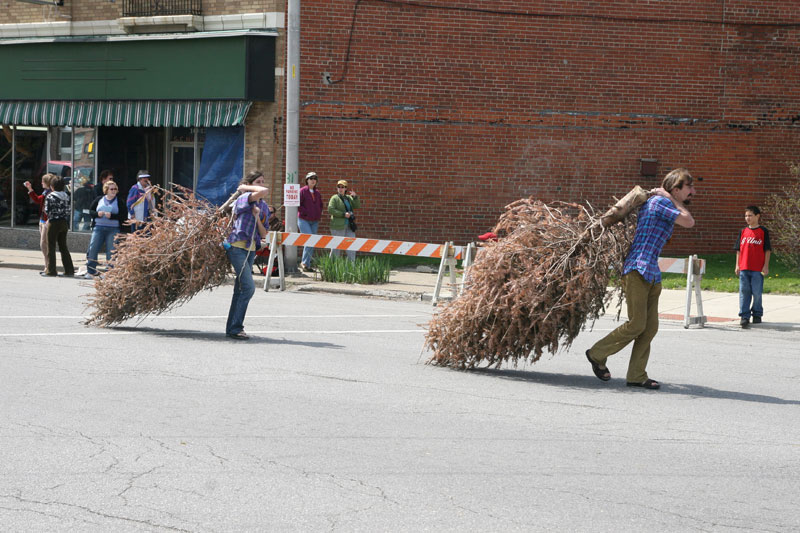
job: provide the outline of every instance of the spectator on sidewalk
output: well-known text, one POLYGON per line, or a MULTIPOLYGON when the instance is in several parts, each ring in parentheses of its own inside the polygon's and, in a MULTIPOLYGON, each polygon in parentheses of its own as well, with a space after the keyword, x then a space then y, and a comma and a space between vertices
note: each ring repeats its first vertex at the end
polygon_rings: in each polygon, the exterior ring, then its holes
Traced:
POLYGON ((45 211, 45 198, 51 191, 51 182, 55 175, 50 173, 45 173, 41 179, 41 185, 43 190, 41 195, 37 195, 29 181, 26 181, 22 184, 27 188, 30 199, 39 206, 39 222, 40 246, 44 259, 44 267, 43 272, 47 271, 48 257, 47 232, 47 215, 45 211))
POLYGON ((95 199, 90 207, 90 212, 92 228, 92 233, 87 254, 87 268, 86 279, 93 279, 97 274, 98 255, 101 248, 105 245, 106 255, 106 260, 110 263, 116 237, 120 232, 127 213, 126 207, 118 193, 118 185, 112 180, 106 180, 103 186, 105 195, 95 199))
POLYGON ((771 245, 768 229, 760 225, 761 211, 758 206, 752 205, 746 207, 745 214, 746 227, 742 229, 735 247, 736 253, 736 263, 735 272, 739 279, 739 307, 740 325, 743 329, 749 327, 751 314, 754 325, 762 322, 763 310, 762 299, 764 279, 769 273, 769 264, 771 253, 771 245))
POLYGON ((69 229, 70 209, 70 200, 65 190, 64 178, 56 177, 51 180, 52 191, 45 199, 45 210, 48 218, 47 227, 48 261, 46 271, 42 274, 48 276, 57 276, 55 253, 56 243, 60 253, 65 276, 73 276, 75 272, 73 263, 67 245, 67 234, 69 229))
MULTIPOLYGON (((300 205, 298 209, 298 227, 301 233, 314 234, 318 233, 318 228, 322 213, 323 205, 322 195, 317 188, 318 181, 318 177, 316 173, 312 171, 307 174, 305 178, 306 185, 300 189, 300 205)), ((312 260, 313 256, 314 248, 310 246, 304 246, 300 268, 307 272, 313 272, 312 260)))
MULTIPOLYGON (((332 196, 328 205, 328 210, 331 218, 330 223, 330 231, 333 236, 351 237, 355 239, 355 234, 357 227, 353 210, 360 207, 360 201, 355 191, 348 189, 348 182, 340 179, 337 183, 337 194, 332 196)), ((355 261, 356 252, 348 249, 347 256, 350 261, 355 261)), ((341 250, 331 249, 330 257, 340 256, 341 250)))
POLYGON ((137 174, 137 184, 131 188, 127 198, 127 203, 128 217, 131 221, 131 231, 133 232, 145 228, 147 224, 158 214, 157 211, 154 196, 154 188, 151 183, 151 174, 146 170, 140 170, 137 174))
MULTIPOLYGON (((104 185, 106 181, 110 180, 114 181, 114 175, 112 171, 108 169, 101 171, 99 176, 99 180, 97 185, 95 188, 95 199, 101 197, 105 195, 104 190, 104 185)), ((121 194, 118 194, 118 198, 122 196, 121 194)))

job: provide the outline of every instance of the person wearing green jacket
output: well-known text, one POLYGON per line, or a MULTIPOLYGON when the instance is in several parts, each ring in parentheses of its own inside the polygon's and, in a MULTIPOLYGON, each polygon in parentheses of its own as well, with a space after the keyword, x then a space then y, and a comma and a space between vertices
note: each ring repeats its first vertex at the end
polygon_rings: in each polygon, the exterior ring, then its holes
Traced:
MULTIPOLYGON (((355 191, 348 190, 348 182, 340 179, 337 183, 337 194, 332 196, 329 201, 328 208, 330 215, 330 231, 333 236, 339 236, 355 238, 356 224, 353 210, 360 207, 360 201, 355 191)), ((355 261, 355 251, 347 251, 347 256, 350 261, 355 261)), ((340 255, 340 250, 331 249, 331 257, 340 255)))

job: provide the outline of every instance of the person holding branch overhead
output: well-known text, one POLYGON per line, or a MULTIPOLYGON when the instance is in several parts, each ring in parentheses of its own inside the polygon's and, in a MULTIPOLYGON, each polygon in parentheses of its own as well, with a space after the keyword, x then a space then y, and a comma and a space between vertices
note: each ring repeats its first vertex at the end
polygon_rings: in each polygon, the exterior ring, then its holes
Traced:
POLYGON ((235 279, 233 294, 226 324, 226 336, 236 340, 248 340, 249 336, 245 333, 243 323, 249 302, 255 291, 252 269, 257 250, 261 247, 262 241, 268 234, 264 223, 269 219, 270 211, 265 199, 269 192, 263 174, 259 171, 253 171, 243 178, 237 190, 240 194, 233 204, 232 211, 232 229, 224 244, 227 257, 234 269, 235 279))
POLYGON ((678 168, 668 173, 664 179, 661 187, 650 191, 653 195, 640 207, 634 239, 624 264, 622 279, 624 283, 628 320, 585 352, 596 377, 606 382, 612 378, 605 362, 609 356, 618 352, 633 341, 633 346, 626 378, 628 386, 654 390, 661 388, 659 382, 649 378, 646 371, 650 350, 650 345, 658 330, 658 302, 661 291, 661 275, 658 263, 660 253, 673 231, 675 224, 687 228, 694 227, 695 220, 685 206, 689 204, 695 193, 692 176, 686 169, 678 168))

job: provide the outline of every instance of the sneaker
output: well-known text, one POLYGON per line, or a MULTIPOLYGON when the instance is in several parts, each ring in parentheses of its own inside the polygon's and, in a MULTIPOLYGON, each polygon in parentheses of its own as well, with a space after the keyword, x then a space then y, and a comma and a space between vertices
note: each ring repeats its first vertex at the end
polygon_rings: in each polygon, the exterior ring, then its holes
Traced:
POLYGON ((95 276, 87 272, 81 276, 83 279, 90 280, 94 280, 95 278, 95 276))
POLYGON ((740 324, 741 328, 748 328, 750 324, 750 322, 748 318, 743 318, 740 320, 740 324))
POLYGON ((88 272, 86 268, 81 268, 76 272, 76 276, 81 277, 85 276, 88 272))
POLYGON ((249 340, 249 336, 243 331, 233 334, 228 334, 227 336, 233 339, 238 340, 249 340))
POLYGON ((758 324, 762 323, 762 318, 759 316, 754 316, 752 320, 753 325, 754 324, 758 324))

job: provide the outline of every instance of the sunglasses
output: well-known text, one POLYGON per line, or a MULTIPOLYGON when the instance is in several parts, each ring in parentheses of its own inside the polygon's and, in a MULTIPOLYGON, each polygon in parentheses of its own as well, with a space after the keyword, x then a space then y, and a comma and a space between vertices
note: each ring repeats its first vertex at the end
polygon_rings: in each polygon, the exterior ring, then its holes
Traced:
POLYGON ((106 190, 111 191, 116 191, 119 189, 115 188, 111 188, 111 187, 106 190))

